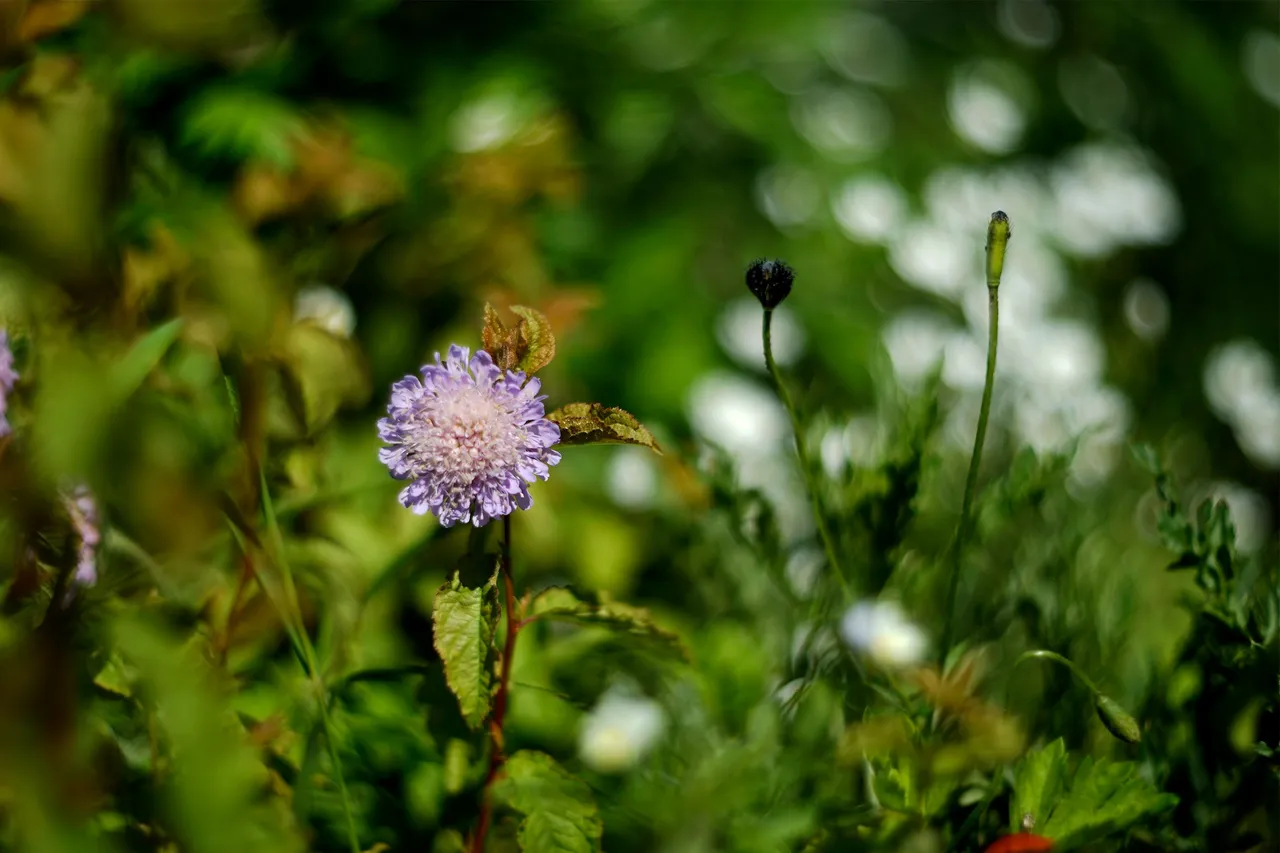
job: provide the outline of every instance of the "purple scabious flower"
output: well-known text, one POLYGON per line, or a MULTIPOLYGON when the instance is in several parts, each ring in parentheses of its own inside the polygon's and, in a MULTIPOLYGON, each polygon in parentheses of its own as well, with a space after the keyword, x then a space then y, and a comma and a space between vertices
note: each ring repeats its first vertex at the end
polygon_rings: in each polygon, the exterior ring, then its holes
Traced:
POLYGON ((101 540, 101 532, 97 502, 89 488, 82 484, 63 495, 63 502, 79 540, 77 564, 72 584, 82 586, 93 586, 97 579, 96 553, 101 540))
POLYGON ((14 358, 9 348, 7 331, 0 328, 0 439, 10 434, 11 428, 6 418, 7 406, 7 396, 13 389, 19 377, 13 367, 14 358))
POLYGON ((395 479, 412 481, 400 492, 399 501, 419 515, 431 511, 445 527, 468 522, 479 528, 491 520, 533 505, 527 484, 549 477, 549 466, 559 463, 561 455, 550 448, 560 440, 560 427, 546 418, 539 380, 518 371, 504 371, 482 350, 469 357, 469 348, 452 345, 444 363, 437 352, 435 364, 421 367, 422 381, 411 375, 393 385, 387 417, 378 421, 379 437, 392 446, 380 449, 379 457, 395 479))

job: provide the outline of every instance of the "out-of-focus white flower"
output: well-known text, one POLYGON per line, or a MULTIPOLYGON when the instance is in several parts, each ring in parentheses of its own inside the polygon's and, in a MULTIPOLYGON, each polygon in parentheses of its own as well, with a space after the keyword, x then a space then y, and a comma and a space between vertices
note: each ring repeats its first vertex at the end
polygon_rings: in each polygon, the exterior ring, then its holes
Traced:
POLYGON ((295 322, 310 322, 341 338, 349 338, 353 332, 356 324, 354 308, 345 294, 328 286, 318 285, 302 289, 295 297, 294 310, 295 322))
POLYGON ((921 661, 927 649, 928 641, 922 630, 908 619, 896 603, 887 601, 864 601, 856 604, 845 613, 840 626, 840 633, 845 642, 854 650, 886 668, 899 668, 913 665, 921 661))
MULTIPOLYGON (((761 338, 761 304, 752 296, 748 295, 727 304, 717 321, 716 336, 723 349, 739 364, 756 370, 763 374, 767 372, 761 338)), ((803 326, 786 304, 773 308, 772 331, 772 343, 774 359, 782 367, 794 365, 805 350, 805 334, 803 326)))
POLYGON ((584 720, 580 731, 579 752, 585 764, 599 773, 619 773, 630 769, 650 750, 666 727, 666 716, 661 706, 649 698, 610 689, 603 695, 595 707, 584 720))
POLYGON ((690 390, 687 409, 691 425, 700 436, 722 447, 732 455, 739 456, 756 453, 774 454, 785 445, 790 431, 786 412, 774 393, 766 386, 734 373, 714 372, 700 378, 690 390))

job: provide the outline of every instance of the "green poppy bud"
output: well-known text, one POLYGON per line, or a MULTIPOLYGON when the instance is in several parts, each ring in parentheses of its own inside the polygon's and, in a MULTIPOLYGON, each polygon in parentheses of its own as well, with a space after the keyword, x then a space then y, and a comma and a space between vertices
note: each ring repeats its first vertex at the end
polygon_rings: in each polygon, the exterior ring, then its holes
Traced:
POLYGON ((1008 216, 1002 211, 997 211, 992 214, 987 233, 986 254, 986 268, 987 284, 989 288, 994 289, 998 287, 1001 279, 1006 249, 1008 242, 1011 237, 1011 227, 1008 216))
POLYGON ((1117 702, 1104 694, 1098 693, 1095 697, 1095 708, 1100 719, 1113 736, 1122 741, 1132 744, 1140 743, 1141 735, 1138 721, 1132 716, 1117 702))

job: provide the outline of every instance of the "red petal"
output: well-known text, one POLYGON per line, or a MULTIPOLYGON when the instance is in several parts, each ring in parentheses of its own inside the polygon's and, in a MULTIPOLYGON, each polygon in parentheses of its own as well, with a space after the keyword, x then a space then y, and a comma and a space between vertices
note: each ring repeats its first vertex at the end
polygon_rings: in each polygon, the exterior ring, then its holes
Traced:
POLYGON ((988 847, 984 853, 1044 853, 1051 850, 1054 842, 1048 838, 1028 833, 1019 833, 1000 838, 988 847))

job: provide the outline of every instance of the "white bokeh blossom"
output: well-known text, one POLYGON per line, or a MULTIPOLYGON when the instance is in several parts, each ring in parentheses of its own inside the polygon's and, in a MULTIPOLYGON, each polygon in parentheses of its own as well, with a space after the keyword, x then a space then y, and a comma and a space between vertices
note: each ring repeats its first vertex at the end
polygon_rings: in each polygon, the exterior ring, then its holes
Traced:
POLYGON ((354 331, 356 323, 355 311, 348 297, 342 292, 324 285, 315 285, 301 289, 294 298, 294 321, 300 323, 311 323, 340 338, 350 338, 354 331))
POLYGON ((586 765, 598 773, 613 774, 624 772, 635 766, 653 747, 666 728, 667 719, 664 709, 652 699, 617 689, 611 689, 602 696, 596 705, 583 720, 579 738, 579 754, 586 765))
POLYGON ((888 670, 912 666, 922 661, 928 648, 928 640, 922 629, 908 619, 898 604, 891 601, 863 601, 855 604, 844 614, 840 626, 840 636, 852 649, 888 670))

